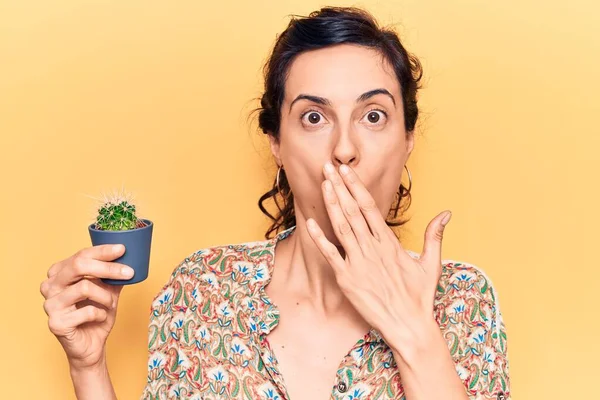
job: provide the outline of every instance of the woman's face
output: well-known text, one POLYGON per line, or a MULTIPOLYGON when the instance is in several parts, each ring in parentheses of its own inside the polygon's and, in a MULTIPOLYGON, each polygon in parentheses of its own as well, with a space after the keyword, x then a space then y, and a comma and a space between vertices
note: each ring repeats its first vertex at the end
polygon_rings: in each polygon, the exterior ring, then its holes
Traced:
POLYGON ((345 163, 354 169, 377 203, 384 219, 387 215, 399 187, 404 166, 413 148, 413 135, 406 132, 404 125, 403 107, 399 83, 390 65, 374 50, 354 45, 345 44, 303 53, 293 60, 285 86, 285 95, 281 110, 280 139, 278 143, 271 137, 271 149, 278 162, 284 169, 294 195, 297 223, 302 223, 308 218, 313 217, 330 238, 335 240, 323 199, 321 185, 324 180, 323 167, 326 162, 331 162, 336 168, 345 163))

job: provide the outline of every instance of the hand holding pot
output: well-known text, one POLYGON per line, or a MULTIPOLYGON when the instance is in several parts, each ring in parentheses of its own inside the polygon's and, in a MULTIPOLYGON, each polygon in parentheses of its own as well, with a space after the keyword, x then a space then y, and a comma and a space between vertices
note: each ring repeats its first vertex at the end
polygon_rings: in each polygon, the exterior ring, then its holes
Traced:
POLYGON ((65 351, 71 368, 82 370, 92 368, 104 362, 106 340, 115 323, 118 300, 123 286, 102 283, 101 278, 110 279, 130 279, 133 275, 133 270, 126 265, 110 261, 120 257, 125 251, 124 246, 98 245, 83 249, 71 256, 52 265, 48 271, 46 280, 41 283, 40 290, 45 299, 43 308, 48 316, 48 325, 50 330, 57 338, 65 351))

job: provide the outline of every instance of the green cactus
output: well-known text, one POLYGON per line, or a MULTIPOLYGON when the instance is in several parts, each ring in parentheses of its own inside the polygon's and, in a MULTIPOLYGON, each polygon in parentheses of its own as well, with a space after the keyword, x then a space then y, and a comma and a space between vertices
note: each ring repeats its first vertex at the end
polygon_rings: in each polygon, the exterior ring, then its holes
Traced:
POLYGON ((113 196, 110 198, 105 198, 104 203, 99 206, 95 224, 95 228, 99 230, 114 231, 119 231, 130 230, 146 226, 144 222, 136 216, 136 207, 130 200, 125 198, 122 196, 113 196))

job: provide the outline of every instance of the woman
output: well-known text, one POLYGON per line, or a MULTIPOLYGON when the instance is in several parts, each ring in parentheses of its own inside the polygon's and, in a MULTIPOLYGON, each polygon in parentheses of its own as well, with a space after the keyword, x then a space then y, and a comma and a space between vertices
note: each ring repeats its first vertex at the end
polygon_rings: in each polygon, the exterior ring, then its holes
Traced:
MULTIPOLYGON (((426 227, 424 251, 419 254, 404 249, 390 227, 405 223, 386 219, 397 216, 401 201, 410 199, 410 189, 401 184, 402 173, 414 145, 414 129, 418 114, 416 97, 421 73, 419 62, 403 48, 395 32, 380 29, 369 14, 359 9, 326 7, 306 18, 294 19, 279 37, 265 69, 265 88, 259 115, 260 128, 267 134, 278 169, 274 187, 260 199, 259 207, 274 220, 265 240, 198 250, 183 260, 154 299, 150 318, 148 376, 142 399, 184 398, 189 399, 508 399, 510 395, 505 331, 494 288, 483 272, 473 265, 441 259, 441 239, 451 214, 443 211, 426 227), (273 218, 262 205, 273 196, 280 212, 273 218), (283 198, 280 208, 276 196, 283 198)), ((114 323, 121 286, 109 286, 88 277, 122 278, 120 265, 111 261, 123 254, 104 245, 83 250, 51 267, 41 287, 50 328, 66 350, 77 398, 116 398, 105 363, 105 341, 114 323)))

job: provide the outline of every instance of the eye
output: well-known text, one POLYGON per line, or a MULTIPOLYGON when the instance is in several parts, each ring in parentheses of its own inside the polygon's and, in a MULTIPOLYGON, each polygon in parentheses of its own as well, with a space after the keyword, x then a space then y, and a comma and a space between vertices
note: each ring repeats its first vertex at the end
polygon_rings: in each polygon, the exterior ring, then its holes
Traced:
POLYGON ((310 125, 317 125, 323 118, 323 116, 317 111, 313 110, 309 110, 301 115, 301 119, 306 122, 310 125))
POLYGON ((365 116, 370 123, 374 125, 379 125, 383 123, 384 122, 379 122, 382 120, 386 118, 387 118, 387 114, 385 111, 378 109, 372 109, 365 116))

